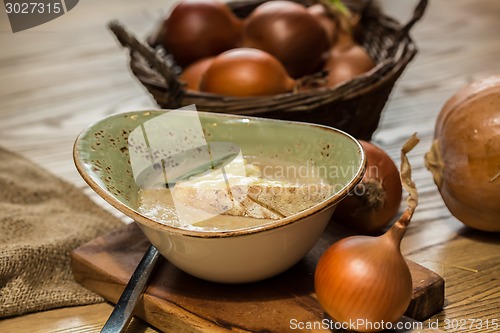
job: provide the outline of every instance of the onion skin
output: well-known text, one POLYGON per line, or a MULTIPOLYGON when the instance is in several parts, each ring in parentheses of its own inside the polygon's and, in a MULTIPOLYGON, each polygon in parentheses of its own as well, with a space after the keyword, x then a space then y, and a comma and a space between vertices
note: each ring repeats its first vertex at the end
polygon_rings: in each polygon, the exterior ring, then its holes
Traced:
MULTIPOLYGON (((315 272, 315 289, 318 300, 327 313, 335 320, 342 323, 357 322, 358 319, 363 319, 370 323, 395 322, 404 314, 411 300, 412 294, 412 278, 408 267, 399 250, 399 243, 395 243, 388 233, 378 237, 354 236, 339 241, 330 247, 321 257, 315 272), (354 287, 348 289, 349 285, 354 287)), ((371 329, 365 325, 356 326, 351 329, 361 332, 376 332, 378 329, 371 329)))
POLYGON ((432 172, 434 180, 445 203, 451 214, 464 224, 472 228, 488 232, 500 232, 500 84, 497 76, 488 81, 498 83, 490 84, 476 83, 461 90, 446 103, 436 123, 435 137, 431 148, 425 157, 426 167, 432 172))
POLYGON ((173 56, 179 66, 184 67, 200 59, 217 55, 222 52, 237 46, 241 39, 241 31, 242 23, 231 11, 224 3, 214 0, 184 0, 178 3, 164 23, 164 31, 162 35, 162 43, 173 56))
POLYGON ((333 217, 334 220, 362 234, 373 234, 380 231, 389 224, 396 215, 399 209, 402 198, 402 186, 398 169, 393 160, 382 149, 367 141, 359 140, 366 154, 367 160, 367 166, 365 174, 362 180, 353 193, 340 202, 335 210, 333 217))
POLYGON ((473 98, 482 93, 491 93, 494 91, 500 94, 500 75, 494 75, 473 82, 467 85, 461 89, 456 92, 445 104, 440 112, 436 121, 436 131, 435 135, 437 135, 439 131, 443 124, 444 120, 449 112, 473 98))
POLYGON ((305 6, 289 1, 276 0, 263 3, 254 10, 245 21, 243 29, 243 46, 263 50, 275 56, 284 66, 291 77, 295 79, 315 72, 321 68, 324 53, 329 47, 328 36, 319 22, 307 10, 305 6))
POLYGON ((237 48, 225 52, 216 57, 205 73, 200 84, 200 91, 227 96, 243 97, 273 95, 292 91, 295 85, 295 81, 289 77, 285 69, 278 60, 271 55, 261 50, 248 48, 237 48))
POLYGON ((189 90, 195 91, 199 91, 200 83, 204 74, 208 68, 212 63, 214 59, 213 57, 208 57, 210 58, 205 58, 197 61, 191 64, 185 68, 178 78, 186 84, 185 88, 189 90))

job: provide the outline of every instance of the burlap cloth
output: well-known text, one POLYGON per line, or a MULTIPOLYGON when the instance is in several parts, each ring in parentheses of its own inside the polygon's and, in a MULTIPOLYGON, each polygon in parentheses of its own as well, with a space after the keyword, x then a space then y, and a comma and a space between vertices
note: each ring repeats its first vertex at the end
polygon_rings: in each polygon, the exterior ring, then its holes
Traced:
POLYGON ((77 188, 65 182, 26 159, 0 148, 0 318, 60 307, 88 304, 100 302, 102 298, 78 285, 72 278, 69 255, 71 250, 105 232, 121 225, 120 221, 99 207, 77 188))

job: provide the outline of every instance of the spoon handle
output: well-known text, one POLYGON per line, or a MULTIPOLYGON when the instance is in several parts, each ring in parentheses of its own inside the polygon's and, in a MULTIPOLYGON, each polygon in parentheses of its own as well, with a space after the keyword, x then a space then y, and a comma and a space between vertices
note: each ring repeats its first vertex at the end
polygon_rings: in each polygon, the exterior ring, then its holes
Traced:
POLYGON ((159 252, 152 244, 148 249, 135 270, 132 275, 120 298, 116 304, 114 309, 101 331, 101 333, 115 333, 122 332, 125 330, 133 315, 133 312, 139 298, 145 289, 147 285, 150 276, 159 257, 159 252))

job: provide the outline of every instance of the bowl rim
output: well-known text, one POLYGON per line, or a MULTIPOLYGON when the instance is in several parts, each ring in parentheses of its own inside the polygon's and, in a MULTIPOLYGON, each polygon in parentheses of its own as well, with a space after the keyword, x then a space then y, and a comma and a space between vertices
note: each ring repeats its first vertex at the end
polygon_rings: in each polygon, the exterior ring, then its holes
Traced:
MULTIPOLYGON (((150 110, 143 110, 124 112, 111 115, 105 117, 88 125, 77 137, 73 146, 73 160, 77 170, 82 178, 89 186, 94 191, 109 204, 125 215, 141 225, 161 231, 179 235, 197 238, 225 238, 251 235, 284 227, 292 224, 310 216, 326 210, 338 203, 347 196, 362 179, 366 170, 366 155, 359 141, 349 134, 339 129, 332 127, 318 124, 302 122, 241 115, 227 114, 198 111, 196 113, 209 116, 214 116, 222 118, 237 119, 254 119, 258 121, 273 122, 284 124, 288 124, 300 125, 317 128, 324 131, 334 132, 346 137, 357 145, 360 156, 360 164, 353 179, 343 188, 327 199, 294 215, 259 225, 235 230, 207 231, 183 229, 158 222, 150 218, 143 215, 138 211, 123 203, 111 195, 109 191, 93 180, 91 176, 86 170, 78 148, 80 142, 87 133, 100 123, 116 117, 121 117, 140 114, 145 115, 149 113, 159 113, 167 111, 171 111, 171 109, 154 109, 150 110)), ((185 112, 194 112, 186 110, 185 112)))

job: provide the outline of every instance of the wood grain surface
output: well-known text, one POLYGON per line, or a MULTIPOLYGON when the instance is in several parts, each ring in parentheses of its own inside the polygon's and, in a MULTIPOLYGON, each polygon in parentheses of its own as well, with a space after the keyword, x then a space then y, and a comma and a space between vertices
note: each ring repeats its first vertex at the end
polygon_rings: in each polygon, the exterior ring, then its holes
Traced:
MULTIPOLYGON (((423 162, 423 155, 430 148, 436 116, 444 102, 458 89, 468 82, 500 71, 500 0, 432 0, 424 18, 411 33, 419 46, 419 53, 398 82, 383 114, 380 126, 373 139, 398 162, 401 144, 415 131, 423 141, 410 155, 421 199, 412 223, 402 243, 403 253, 410 259, 439 273, 446 280, 446 300, 444 309, 423 324, 437 323, 440 329, 450 332, 498 332, 492 323, 500 321, 500 243, 498 235, 481 233, 466 228, 448 212, 423 162)), ((143 36, 151 30, 153 22, 166 13, 173 0, 146 0, 142 1, 120 0, 83 0, 66 15, 41 26, 15 34, 11 32, 5 12, 0 9, 0 145, 29 157, 48 170, 80 187, 104 206, 109 207, 90 192, 74 168, 71 155, 72 145, 78 133, 90 123, 114 113, 155 107, 154 103, 127 68, 128 56, 105 27, 109 20, 118 19, 139 36, 143 36)), ((54 310, 7 319, 0 321, 0 332, 98 332, 112 310, 111 304, 103 304, 54 310)), ((415 2, 411 0, 392 1, 383 0, 386 10, 402 20, 407 19, 415 2)), ((156 332, 139 320, 135 320, 128 332, 156 332)))

